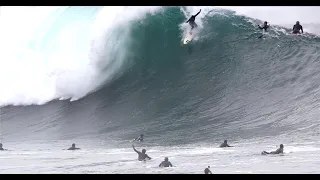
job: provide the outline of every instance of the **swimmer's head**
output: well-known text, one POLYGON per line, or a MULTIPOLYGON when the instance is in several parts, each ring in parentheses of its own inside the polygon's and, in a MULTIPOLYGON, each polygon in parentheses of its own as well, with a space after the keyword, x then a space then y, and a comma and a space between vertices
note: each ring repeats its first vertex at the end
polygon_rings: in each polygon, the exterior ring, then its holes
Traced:
POLYGON ((283 144, 280 144, 280 148, 284 148, 283 144))

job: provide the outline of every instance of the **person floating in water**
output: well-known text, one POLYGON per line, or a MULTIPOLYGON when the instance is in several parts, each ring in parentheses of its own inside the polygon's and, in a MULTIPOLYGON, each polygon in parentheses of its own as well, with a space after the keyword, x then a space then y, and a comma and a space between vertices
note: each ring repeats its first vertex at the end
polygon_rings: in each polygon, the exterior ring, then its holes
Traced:
POLYGON ((141 161, 146 160, 147 157, 150 161, 151 158, 146 154, 146 149, 142 149, 142 152, 136 150, 133 144, 132 145, 133 149, 138 155, 138 160, 141 161))
POLYGON ((259 29, 264 29, 266 32, 267 30, 270 26, 269 26, 267 21, 265 21, 263 26, 262 27, 259 25, 258 24, 259 29))
POLYGON ((159 165, 159 167, 170 167, 168 166, 172 167, 172 165, 170 161, 169 162, 168 157, 165 157, 164 161, 162 161, 159 165))
POLYGON ((76 149, 75 144, 74 142, 72 145, 73 146, 66 150, 79 150, 81 148, 77 148, 76 149))
MULTIPOLYGON (((259 25, 258 26, 259 29, 263 29, 266 33, 267 31, 267 29, 271 26, 269 26, 267 21, 265 21, 262 27, 259 25)), ((263 37, 263 34, 259 36, 258 39, 263 37)))
POLYGON ((185 23, 189 23, 190 27, 191 25, 191 31, 193 28, 197 28, 198 27, 196 23, 195 24, 195 19, 197 15, 201 12, 201 8, 200 11, 196 14, 191 16, 190 19, 185 23))
POLYGON ((8 149, 3 149, 3 146, 1 142, 0 144, 0 151, 4 151, 8 149))
POLYGON ((293 34, 300 34, 303 33, 303 27, 301 26, 299 21, 297 21, 295 25, 293 27, 293 34), (301 33, 300 32, 301 29, 301 33))
POLYGON ((138 141, 143 142, 143 139, 144 135, 142 133, 140 136, 135 139, 134 140, 134 141, 138 141))
POLYGON ((229 147, 234 147, 229 145, 228 146, 227 140, 223 140, 225 141, 220 145, 220 148, 229 147))
POLYGON ((284 147, 283 144, 280 144, 280 148, 279 148, 275 151, 268 152, 264 151, 260 154, 283 154, 284 147))
POLYGON ((206 169, 205 167, 204 173, 207 174, 212 174, 211 170, 210 172, 210 167, 209 165, 206 169))

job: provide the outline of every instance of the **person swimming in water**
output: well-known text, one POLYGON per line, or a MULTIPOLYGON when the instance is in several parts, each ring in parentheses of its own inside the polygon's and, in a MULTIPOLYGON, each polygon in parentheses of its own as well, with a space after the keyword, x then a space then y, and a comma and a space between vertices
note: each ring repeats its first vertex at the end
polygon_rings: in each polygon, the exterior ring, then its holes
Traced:
POLYGON ((303 27, 301 26, 299 21, 297 21, 295 25, 293 27, 293 32, 291 33, 296 34, 300 34, 303 33, 303 27), (300 32, 301 29, 301 33, 300 32))
MULTIPOLYGON (((267 29, 271 26, 267 24, 269 23, 266 21, 265 21, 262 27, 259 25, 258 26, 259 29, 263 29, 266 33, 267 31, 267 29)), ((263 34, 259 36, 258 39, 263 37, 263 34)))
POLYGON ((210 172, 210 167, 209 165, 206 169, 205 167, 204 173, 207 174, 212 174, 211 170, 210 172))
POLYGON ((138 160, 141 161, 146 160, 147 157, 150 161, 151 158, 146 154, 146 149, 142 149, 142 152, 136 150, 133 144, 132 145, 133 149, 138 155, 138 160))
POLYGON ((264 29, 266 32, 267 30, 270 26, 269 26, 267 21, 265 21, 263 26, 262 27, 259 25, 258 24, 259 29, 264 29))
POLYGON ((201 12, 201 8, 200 11, 196 14, 191 16, 187 22, 185 23, 189 23, 190 27, 191 25, 191 30, 198 27, 196 23, 195 24, 195 19, 197 15, 201 12))
POLYGON ((220 148, 229 147, 234 147, 229 145, 228 146, 227 140, 223 140, 225 141, 220 145, 220 148))
POLYGON ((260 154, 283 154, 284 147, 283 144, 280 144, 280 149, 279 147, 276 151, 266 152, 268 151, 264 151, 260 154))
POLYGON ((168 166, 172 167, 172 165, 170 161, 169 162, 168 157, 165 157, 164 161, 162 161, 159 165, 159 167, 170 167, 168 166))
POLYGON ((4 151, 8 149, 3 149, 3 146, 1 142, 0 144, 0 151, 4 151))
POLYGON ((74 142, 72 145, 73 146, 66 150, 79 150, 81 148, 77 148, 76 149, 75 144, 74 142))
POLYGON ((144 135, 142 133, 140 136, 135 139, 134 140, 134 141, 138 141, 143 142, 143 139, 144 135))

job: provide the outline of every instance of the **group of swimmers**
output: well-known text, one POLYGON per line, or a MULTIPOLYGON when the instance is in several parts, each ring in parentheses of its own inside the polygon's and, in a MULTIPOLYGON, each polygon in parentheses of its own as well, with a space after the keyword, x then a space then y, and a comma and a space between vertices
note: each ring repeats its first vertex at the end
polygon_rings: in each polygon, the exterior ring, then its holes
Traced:
MULTIPOLYGON (((143 161, 152 159, 151 157, 146 154, 146 149, 142 149, 142 151, 141 152, 137 150, 133 144, 132 143, 132 147, 134 151, 138 154, 138 159, 139 161, 143 161)), ((262 151, 261 155, 274 154, 282 154, 284 149, 284 148, 283 144, 280 144, 280 148, 279 148, 275 151, 268 152, 266 151, 262 151)), ((169 158, 165 156, 164 161, 162 161, 159 165, 159 167, 171 167, 173 166, 169 160, 169 158)), ((225 141, 219 146, 220 148, 233 147, 228 144, 227 140, 223 140, 225 141)), ((143 141, 144 136, 142 133, 141 135, 133 140, 134 141, 144 142, 143 141)), ((78 150, 81 148, 77 148, 75 144, 74 142, 71 147, 66 150, 78 150)), ((212 174, 212 172, 210 170, 210 166, 208 166, 204 171, 205 174, 212 174)), ((0 150, 3 151, 8 149, 3 149, 3 146, 1 142, 0 144, 0 150)))
MULTIPOLYGON (((303 35, 303 28, 299 21, 296 21, 296 23, 293 27, 292 32, 294 34, 300 34, 302 33, 303 35)), ((191 25, 191 30, 198 27, 196 23, 195 24, 195 19, 197 15, 201 12, 201 8, 200 11, 196 14, 191 16, 187 22, 185 23, 189 23, 190 27, 191 25)), ((262 27, 259 25, 257 26, 261 29, 264 29, 266 32, 269 27, 270 29, 270 26, 267 21, 265 21, 262 27)), ((263 36, 258 37, 260 38, 263 36)))
MULTIPOLYGON (((303 28, 299 21, 296 21, 296 23, 293 27, 292 32, 292 34, 300 34, 302 33, 303 35, 303 28)), ((259 25, 258 26, 260 29, 264 29, 266 32, 269 27, 270 29, 270 24, 269 26, 267 21, 265 21, 262 27, 259 25)))
MULTIPOLYGON (((142 149, 142 151, 141 152, 135 149, 134 145, 132 144, 133 149, 138 155, 138 160, 140 161, 144 161, 148 159, 148 160, 153 159, 146 154, 146 149, 142 149)), ((280 148, 279 148, 275 151, 268 152, 266 151, 262 151, 261 155, 274 154, 283 154, 284 147, 283 144, 280 144, 280 148)), ((159 165, 159 167, 172 167, 172 165, 168 158, 169 157, 165 157, 164 161, 162 161, 159 165)), ((219 146, 220 148, 233 147, 228 144, 227 140, 223 140, 225 141, 219 146)), ((205 174, 212 174, 212 172, 210 170, 210 166, 208 166, 204 171, 205 174)), ((143 141, 143 134, 141 134, 138 138, 134 139, 141 142, 143 141)))
MULTIPOLYGON (((133 149, 138 155, 138 160, 140 161, 144 161, 148 159, 148 160, 153 159, 146 154, 146 149, 142 149, 142 151, 141 152, 135 149, 134 145, 132 144, 133 149)), ((266 151, 262 151, 261 155, 274 154, 283 154, 284 147, 283 144, 280 144, 280 148, 279 148, 275 151, 268 152, 266 151)), ((162 161, 159 165, 159 167, 172 167, 172 165, 168 158, 169 157, 165 157, 164 161, 162 161)), ((233 147, 228 144, 227 140, 223 140, 225 141, 219 146, 220 148, 233 147)), ((208 166, 204 171, 205 174, 212 174, 212 172, 210 170, 210 166, 208 166)), ((134 140, 134 141, 138 141, 142 142, 143 140, 143 135, 142 133, 139 137, 134 140)))

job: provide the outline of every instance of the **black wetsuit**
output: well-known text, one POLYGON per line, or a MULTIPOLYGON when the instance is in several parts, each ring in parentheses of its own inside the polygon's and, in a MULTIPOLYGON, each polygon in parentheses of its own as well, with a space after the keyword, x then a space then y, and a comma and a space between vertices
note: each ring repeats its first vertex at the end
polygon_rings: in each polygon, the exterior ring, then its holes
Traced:
POLYGON ((135 139, 134 140, 134 141, 138 141, 142 142, 143 140, 143 136, 140 136, 135 139))
POLYGON ((146 154, 139 151, 138 151, 133 147, 134 150, 137 154, 138 152, 138 160, 141 161, 146 160, 147 157, 150 161, 151 158, 146 154))
POLYGON ((71 147, 68 149, 66 150, 79 150, 81 148, 71 147))
POLYGON ((264 25, 262 28, 259 24, 259 27, 258 25, 259 29, 264 29, 266 32, 267 30, 270 26, 268 25, 264 25))
POLYGON ((188 21, 185 23, 189 23, 190 27, 191 25, 191 31, 193 28, 197 28, 198 27, 196 23, 195 24, 195 20, 196 16, 202 11, 199 11, 196 15, 192 15, 188 21))
POLYGON ((293 34, 300 34, 300 29, 303 34, 303 27, 299 24, 295 24, 293 27, 293 34))
POLYGON ((0 151, 2 151, 6 149, 0 148, 0 151))
POLYGON ((206 168, 204 171, 205 174, 212 174, 212 172, 208 169, 210 168, 206 168))
POLYGON ((220 146, 220 148, 227 147, 233 147, 231 146, 226 143, 222 143, 220 146))
POLYGON ((164 161, 160 163, 159 166, 160 167, 170 167, 168 166, 172 167, 172 165, 170 161, 164 161))
POLYGON ((265 154, 283 154, 283 148, 280 148, 275 151, 271 151, 270 153, 265 151, 262 152, 265 154))

